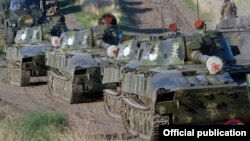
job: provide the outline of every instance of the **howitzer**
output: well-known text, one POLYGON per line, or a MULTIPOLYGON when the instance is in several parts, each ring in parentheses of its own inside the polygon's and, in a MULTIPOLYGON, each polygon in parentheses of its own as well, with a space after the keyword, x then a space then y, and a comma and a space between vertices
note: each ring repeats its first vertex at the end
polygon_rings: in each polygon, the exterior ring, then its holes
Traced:
POLYGON ((15 84, 21 86, 28 86, 30 82, 30 77, 35 76, 41 76, 46 75, 45 58, 45 51, 51 47, 49 40, 51 36, 50 35, 50 29, 49 25, 44 24, 44 25, 37 26, 29 28, 27 28, 17 31, 17 34, 15 40, 16 45, 7 45, 6 48, 6 58, 8 65, 8 74, 8 78, 11 84, 15 84))
POLYGON ((51 43, 58 45, 46 52, 46 65, 50 67, 50 71, 48 73, 48 85, 52 94, 61 98, 72 104, 80 101, 85 102, 90 100, 95 97, 99 95, 106 86, 101 83, 102 80, 101 67, 109 63, 107 56, 107 52, 110 56, 114 56, 117 47, 115 46, 117 42, 116 37, 112 35, 115 30, 110 31, 101 27, 94 27, 89 29, 84 29, 77 31, 69 31, 62 34, 60 39, 53 40, 58 43, 51 43))
POLYGON ((122 85, 122 104, 121 108, 122 114, 122 119, 125 127, 129 132, 133 134, 149 140, 153 140, 158 138, 158 129, 159 125, 177 124, 222 124, 231 119, 240 119, 244 122, 250 121, 248 110, 250 106, 247 95, 246 74, 250 72, 250 69, 243 66, 239 66, 235 64, 230 45, 226 39, 219 32, 211 31, 213 32, 206 31, 203 35, 199 36, 194 35, 190 36, 179 36, 165 40, 161 43, 151 47, 144 49, 142 56, 142 61, 141 66, 156 66, 146 71, 140 68, 140 71, 130 72, 126 73, 122 85), (225 107, 221 105, 227 105, 225 107), (241 71, 236 71, 240 69, 241 71))

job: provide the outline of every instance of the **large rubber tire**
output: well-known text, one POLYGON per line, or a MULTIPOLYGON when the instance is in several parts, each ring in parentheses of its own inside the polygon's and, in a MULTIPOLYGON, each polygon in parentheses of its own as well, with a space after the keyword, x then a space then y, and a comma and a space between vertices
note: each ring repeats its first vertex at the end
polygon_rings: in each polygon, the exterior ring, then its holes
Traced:
POLYGON ((7 36, 6 40, 7 44, 14 44, 15 32, 13 28, 11 27, 7 27, 7 36))

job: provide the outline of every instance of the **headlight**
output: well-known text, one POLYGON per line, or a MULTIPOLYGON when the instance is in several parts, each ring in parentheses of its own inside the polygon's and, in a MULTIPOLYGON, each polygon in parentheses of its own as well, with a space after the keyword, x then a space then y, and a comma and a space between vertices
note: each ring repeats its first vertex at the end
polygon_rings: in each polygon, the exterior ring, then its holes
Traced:
POLYGON ((27 35, 26 33, 22 33, 21 36, 21 40, 25 40, 27 35))
POLYGON ((124 57, 125 56, 128 56, 130 52, 130 48, 128 47, 126 47, 123 52, 124 57))
POLYGON ((156 53, 152 53, 154 54, 149 54, 149 60, 152 61, 156 60, 158 56, 156 53))
POLYGON ((14 23, 10 25, 12 25, 12 27, 16 27, 16 24, 14 23))
POLYGON ((74 39, 73 37, 70 37, 67 42, 67 43, 69 46, 73 45, 74 39))

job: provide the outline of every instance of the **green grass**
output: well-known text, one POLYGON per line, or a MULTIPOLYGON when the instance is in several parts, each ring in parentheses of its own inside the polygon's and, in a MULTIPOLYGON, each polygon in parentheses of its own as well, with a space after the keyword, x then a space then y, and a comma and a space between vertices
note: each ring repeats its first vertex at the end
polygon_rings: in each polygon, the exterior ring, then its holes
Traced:
POLYGON ((64 115, 57 113, 40 112, 36 111, 32 111, 27 113, 21 117, 15 120, 12 125, 8 125, 14 133, 19 137, 21 141, 48 141, 52 140, 53 135, 60 133, 65 131, 69 125, 69 123, 68 118, 64 115))
POLYGON ((190 9, 194 11, 197 10, 197 6, 195 2, 194 4, 194 0, 185 0, 190 9))
POLYGON ((79 12, 75 14, 76 16, 76 17, 85 28, 89 28, 96 24, 99 18, 99 16, 93 14, 93 13, 82 11, 83 12, 79 12))

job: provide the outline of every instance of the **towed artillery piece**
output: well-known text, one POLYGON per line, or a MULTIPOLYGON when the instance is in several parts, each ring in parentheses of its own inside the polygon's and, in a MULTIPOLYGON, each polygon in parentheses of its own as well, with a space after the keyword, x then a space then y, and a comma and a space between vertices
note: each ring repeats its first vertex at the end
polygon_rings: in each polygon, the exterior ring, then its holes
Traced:
POLYGON ((243 66, 236 65, 236 61, 234 55, 238 55, 231 47, 227 39, 223 36, 221 32, 215 31, 205 31, 203 35, 197 34, 198 35, 184 36, 178 33, 175 37, 163 40, 158 44, 146 47, 143 51, 139 68, 154 66, 152 69, 144 71, 142 69, 132 72, 126 73, 122 85, 122 118, 125 128, 131 133, 145 139, 152 140, 157 139, 159 125, 180 124, 222 124, 228 120, 233 119, 239 119, 245 122, 249 121, 250 113, 248 110, 250 105, 247 92, 246 75, 250 72, 250 68, 243 66))
POLYGON ((47 71, 47 69, 45 65, 45 53, 47 49, 51 46, 49 41, 50 39, 50 26, 46 24, 42 25, 36 26, 29 28, 25 28, 21 30, 18 30, 15 39, 15 44, 6 46, 6 55, 8 78, 11 84, 14 84, 20 86, 28 86, 30 83, 30 78, 36 76, 45 76, 47 71))
MULTIPOLYGON (((61 35, 60 39, 53 39, 55 43, 51 43, 56 47, 50 49, 46 54, 46 64, 50 69, 48 73, 48 85, 50 90, 52 94, 59 97, 72 104, 81 101, 85 102, 91 100, 104 89, 105 85, 102 84, 101 66, 107 65, 109 62, 106 55, 107 50, 113 50, 116 49, 117 40, 116 35, 116 29, 112 28, 106 28, 94 27, 90 29, 84 29, 77 31, 70 31, 66 32, 61 35)), ((111 55, 113 52, 111 51, 111 55)))

